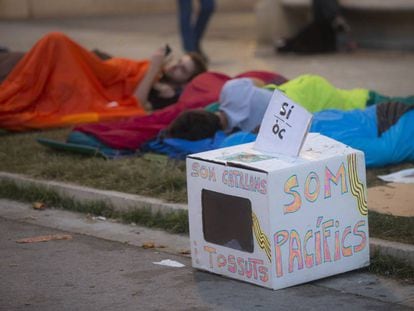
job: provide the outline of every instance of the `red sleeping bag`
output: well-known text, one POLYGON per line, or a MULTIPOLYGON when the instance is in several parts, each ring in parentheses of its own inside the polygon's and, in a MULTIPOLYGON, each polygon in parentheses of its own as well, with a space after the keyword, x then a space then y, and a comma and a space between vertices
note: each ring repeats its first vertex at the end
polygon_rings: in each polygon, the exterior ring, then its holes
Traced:
MULTIPOLYGON (((211 103, 218 101, 220 92, 225 82, 231 79, 228 75, 212 72, 207 72, 198 76, 186 86, 177 103, 160 110, 156 111, 149 115, 133 117, 127 119, 111 122, 103 122, 78 126, 73 130, 82 132, 86 134, 92 135, 105 144, 112 148, 136 150, 149 140, 155 138, 159 131, 169 125, 181 112, 185 110, 205 107, 211 103)), ((262 80, 266 83, 282 84, 287 81, 285 78, 275 73, 264 71, 250 71, 239 75, 233 78, 248 77, 257 78, 262 80)))

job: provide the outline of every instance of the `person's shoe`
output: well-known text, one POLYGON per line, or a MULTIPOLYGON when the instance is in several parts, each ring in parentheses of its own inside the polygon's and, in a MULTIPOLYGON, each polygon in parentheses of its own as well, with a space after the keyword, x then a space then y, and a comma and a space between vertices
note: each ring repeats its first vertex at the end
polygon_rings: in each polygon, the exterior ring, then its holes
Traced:
POLYGON ((337 51, 342 52, 351 52, 357 49, 357 43, 351 37, 351 28, 350 26, 342 16, 337 16, 333 21, 332 23, 332 27, 336 33, 336 47, 337 51))
POLYGON ((337 32, 343 32, 348 33, 351 31, 351 27, 350 26, 344 18, 343 16, 339 15, 332 21, 332 28, 337 32))
POLYGON ((344 33, 338 33, 337 36, 336 48, 338 52, 351 52, 355 51, 358 47, 358 46, 357 42, 349 38, 349 36, 344 33))
POLYGON ((288 40, 284 38, 280 38, 282 39, 278 39, 274 45, 275 54, 276 53, 283 53, 294 52, 291 47, 289 43, 288 45, 288 40))

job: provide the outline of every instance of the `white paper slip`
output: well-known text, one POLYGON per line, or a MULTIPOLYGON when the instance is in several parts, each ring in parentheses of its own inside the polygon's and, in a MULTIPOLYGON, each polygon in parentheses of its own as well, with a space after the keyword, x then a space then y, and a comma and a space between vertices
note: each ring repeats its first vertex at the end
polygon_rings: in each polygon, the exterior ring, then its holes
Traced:
POLYGON ((165 266, 181 268, 181 267, 185 267, 185 265, 173 260, 167 259, 157 262, 153 262, 153 264, 159 265, 163 265, 165 266))
POLYGON ((414 183, 414 169, 407 169, 386 175, 380 175, 377 177, 384 181, 388 182, 403 183, 414 183))
POLYGON ((267 154, 282 154, 290 156, 298 156, 309 129, 311 120, 313 115, 304 108, 290 99, 283 93, 279 90, 275 90, 269 104, 260 127, 259 133, 255 142, 254 149, 267 154))

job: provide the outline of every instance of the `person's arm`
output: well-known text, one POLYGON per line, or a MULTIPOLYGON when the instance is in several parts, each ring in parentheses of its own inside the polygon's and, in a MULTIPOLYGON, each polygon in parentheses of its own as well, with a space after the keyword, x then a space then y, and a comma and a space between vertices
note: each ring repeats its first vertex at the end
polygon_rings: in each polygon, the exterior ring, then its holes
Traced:
POLYGON ((170 98, 175 96, 176 95, 176 91, 175 90, 172 86, 165 83, 155 82, 152 87, 154 89, 157 91, 158 91, 159 97, 164 98, 170 98))
POLYGON ((165 59, 165 48, 163 47, 155 51, 151 58, 151 63, 147 72, 142 80, 139 84, 134 94, 142 105, 148 110, 151 108, 148 102, 148 96, 151 89, 154 83, 160 75, 165 59))
POLYGON ((151 89, 149 93, 147 102, 149 107, 153 110, 161 109, 177 102, 180 95, 180 91, 173 88, 173 87, 165 83, 155 82, 151 89))

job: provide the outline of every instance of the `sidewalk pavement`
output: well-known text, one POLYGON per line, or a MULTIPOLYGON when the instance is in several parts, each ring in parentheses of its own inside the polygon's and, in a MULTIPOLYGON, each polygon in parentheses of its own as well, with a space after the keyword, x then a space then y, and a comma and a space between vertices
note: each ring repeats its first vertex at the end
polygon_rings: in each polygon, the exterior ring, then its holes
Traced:
MULTIPOLYGON (((18 185, 23 187, 34 186, 39 186, 56 192, 63 197, 68 197, 80 202, 91 201, 102 201, 111 205, 116 211, 125 212, 132 209, 149 208, 154 212, 166 213, 179 210, 188 210, 187 204, 166 203, 161 200, 142 196, 123 193, 115 191, 108 191, 60 182, 35 179, 16 174, 0 172, 0 180, 9 181, 13 182, 18 185)), ((388 255, 406 262, 414 267, 414 245, 412 245, 372 238, 370 238, 370 251, 372 255, 376 250, 384 255, 388 255)))
POLYGON ((394 280, 377 276, 360 270, 345 273, 313 282, 275 291, 216 275, 192 269, 190 258, 182 252, 190 245, 188 237, 176 235, 132 225, 125 225, 109 220, 101 220, 84 215, 55 209, 35 210, 29 205, 0 199, 0 280, 0 306, 8 310, 193 310, 363 310, 409 310, 414 307, 414 285, 402 284, 394 280), (55 240, 39 243, 18 244, 18 240, 58 234, 65 235, 66 240, 55 240), (181 268, 155 265, 162 260, 174 260, 186 266, 181 268), (145 249, 140 247, 150 240, 157 248, 145 249))

